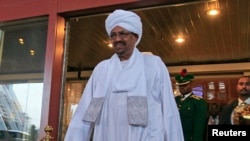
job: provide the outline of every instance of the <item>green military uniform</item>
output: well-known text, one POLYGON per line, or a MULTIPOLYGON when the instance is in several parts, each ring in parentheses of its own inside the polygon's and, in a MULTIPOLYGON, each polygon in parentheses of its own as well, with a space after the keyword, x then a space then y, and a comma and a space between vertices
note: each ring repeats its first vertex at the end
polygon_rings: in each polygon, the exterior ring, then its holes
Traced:
POLYGON ((182 98, 182 96, 177 96, 175 97, 176 101, 180 114, 183 130, 185 141, 203 141, 205 136, 204 133, 206 128, 207 118, 207 104, 205 100, 193 94, 192 94, 185 99, 186 100, 181 100, 182 98))
POLYGON ((205 133, 207 125, 207 114, 208 106, 205 100, 202 98, 198 96, 193 94, 192 91, 191 83, 194 77, 192 74, 188 74, 186 69, 182 69, 182 70, 179 75, 178 74, 175 78, 176 80, 176 84, 179 88, 179 90, 181 94, 180 96, 176 96, 175 98, 179 111, 182 124, 183 132, 184 137, 185 141, 204 141, 206 136, 205 133), (185 97, 184 99, 181 97, 185 97))

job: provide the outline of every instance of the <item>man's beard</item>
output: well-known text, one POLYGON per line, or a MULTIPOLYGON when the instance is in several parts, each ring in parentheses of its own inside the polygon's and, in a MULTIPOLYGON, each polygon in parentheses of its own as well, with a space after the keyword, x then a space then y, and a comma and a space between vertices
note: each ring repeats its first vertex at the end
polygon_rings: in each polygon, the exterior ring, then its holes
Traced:
POLYGON ((245 98, 250 97, 250 91, 246 90, 248 89, 243 89, 241 90, 240 91, 240 96, 243 97, 247 97, 245 98))

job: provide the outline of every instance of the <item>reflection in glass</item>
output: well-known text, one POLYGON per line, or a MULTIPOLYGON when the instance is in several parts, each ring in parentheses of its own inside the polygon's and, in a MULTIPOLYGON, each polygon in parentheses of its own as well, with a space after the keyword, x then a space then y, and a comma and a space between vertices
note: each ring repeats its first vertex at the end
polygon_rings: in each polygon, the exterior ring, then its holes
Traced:
POLYGON ((67 128, 72 117, 78 105, 78 103, 82 95, 84 89, 87 82, 87 80, 83 80, 85 81, 69 82, 67 82, 65 87, 65 91, 64 100, 65 98, 64 105, 64 112, 63 117, 62 138, 64 138, 64 136, 67 130, 67 128))
POLYGON ((12 136, 10 137, 17 138, 23 138, 23 137, 28 140, 28 139, 32 137, 33 139, 37 137, 37 135, 40 125, 41 109, 43 84, 41 83, 23 83, 21 84, 6 84, 0 85, 0 98, 1 96, 0 103, 0 131, 2 131, 2 134, 8 134, 12 136), (5 131, 10 131, 8 132, 3 132, 5 131))

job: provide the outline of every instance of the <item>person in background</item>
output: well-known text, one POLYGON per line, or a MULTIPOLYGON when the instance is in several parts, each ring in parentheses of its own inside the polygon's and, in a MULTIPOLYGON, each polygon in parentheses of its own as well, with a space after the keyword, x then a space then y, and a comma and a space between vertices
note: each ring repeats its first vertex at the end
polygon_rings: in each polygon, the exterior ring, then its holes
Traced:
POLYGON ((218 125, 219 124, 219 120, 220 106, 218 103, 211 103, 209 106, 208 115, 209 113, 208 118, 208 125, 218 125))
POLYGON ((244 107, 245 106, 250 104, 250 76, 243 76, 238 79, 237 87, 236 85, 236 90, 238 94, 238 98, 229 102, 229 103, 222 107, 222 109, 219 115, 219 125, 236 125, 240 124, 239 118, 241 113, 243 113, 244 107))
POLYGON ((187 141, 203 141, 206 137, 205 133, 207 125, 207 118, 208 106, 206 102, 203 98, 193 94, 192 89, 192 81, 194 77, 192 74, 188 74, 186 69, 182 69, 184 70, 181 70, 180 74, 175 77, 176 83, 178 85, 181 95, 175 97, 176 102, 180 113, 182 126, 183 128, 184 140, 187 141))
POLYGON ((68 127, 64 141, 89 141, 93 131, 93 141, 183 141, 182 127, 179 114, 174 97, 169 72, 160 57, 151 54, 144 54, 138 50, 137 46, 141 40, 142 34, 142 23, 140 18, 135 12, 119 9, 109 15, 105 22, 105 27, 113 46, 114 53, 112 57, 97 64, 90 77, 84 91, 81 99, 68 127))

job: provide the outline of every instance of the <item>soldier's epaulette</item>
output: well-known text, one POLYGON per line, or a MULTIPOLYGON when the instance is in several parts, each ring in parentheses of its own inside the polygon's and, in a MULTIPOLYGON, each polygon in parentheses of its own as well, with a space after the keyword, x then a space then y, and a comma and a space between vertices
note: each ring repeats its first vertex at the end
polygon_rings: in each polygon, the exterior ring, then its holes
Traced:
POLYGON ((193 94, 192 96, 191 94, 191 97, 196 99, 199 100, 203 98, 193 94))

